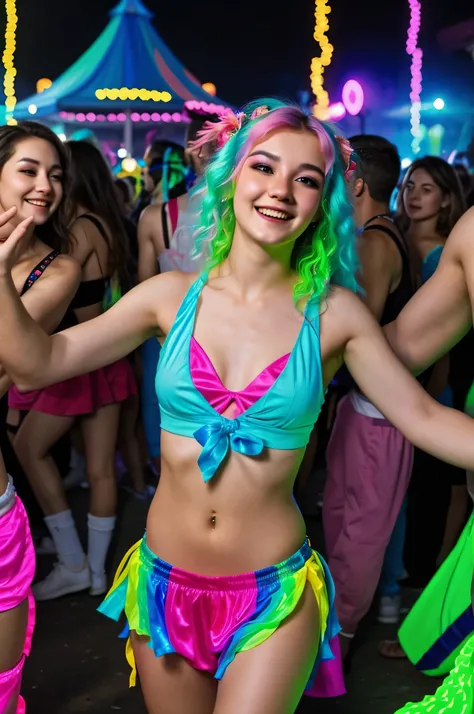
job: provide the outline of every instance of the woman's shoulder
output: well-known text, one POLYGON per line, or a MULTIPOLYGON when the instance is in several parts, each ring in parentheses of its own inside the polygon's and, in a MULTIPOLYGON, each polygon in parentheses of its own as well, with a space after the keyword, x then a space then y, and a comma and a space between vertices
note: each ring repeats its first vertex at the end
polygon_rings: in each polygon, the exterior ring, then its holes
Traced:
POLYGON ((371 325, 372 323, 377 324, 372 314, 359 296, 352 291, 346 288, 338 286, 331 286, 326 298, 321 303, 321 322, 325 324, 326 329, 329 327, 343 333, 350 333, 354 328, 371 325))

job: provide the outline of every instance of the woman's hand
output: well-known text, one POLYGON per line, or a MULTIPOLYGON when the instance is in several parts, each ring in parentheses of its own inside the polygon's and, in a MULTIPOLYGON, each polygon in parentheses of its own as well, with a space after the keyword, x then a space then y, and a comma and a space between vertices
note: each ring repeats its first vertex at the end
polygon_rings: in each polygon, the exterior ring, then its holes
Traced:
POLYGON ((34 218, 30 217, 21 222, 17 227, 12 230, 7 226, 17 211, 16 207, 13 207, 8 210, 0 214, 0 276, 10 275, 13 267, 22 255, 29 240, 29 236, 27 236, 27 230, 34 218))

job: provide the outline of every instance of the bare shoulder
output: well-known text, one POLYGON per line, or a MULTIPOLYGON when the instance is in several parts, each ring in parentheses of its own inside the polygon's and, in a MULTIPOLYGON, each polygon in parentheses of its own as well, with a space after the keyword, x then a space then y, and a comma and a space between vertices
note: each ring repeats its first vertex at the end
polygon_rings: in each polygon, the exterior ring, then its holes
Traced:
POLYGON ((336 286, 331 288, 321 315, 321 331, 326 330, 328 334, 334 336, 334 338, 342 347, 351 337, 363 330, 381 329, 371 312, 362 301, 360 297, 348 289, 336 286))
POLYGON ((47 271, 52 271, 52 273, 59 274, 72 281, 79 282, 81 277, 81 267, 75 259, 69 255, 61 254, 52 262, 47 271))
POLYGON ((199 276, 199 273, 187 273, 179 271, 170 271, 151 278, 145 281, 138 286, 141 289, 146 290, 147 300, 152 300, 156 308, 158 319, 158 323, 166 334, 168 332, 175 319, 177 313, 190 288, 199 276))
POLYGON ((139 222, 140 224, 145 225, 154 224, 157 220, 161 220, 161 216, 163 204, 162 202, 158 202, 149 205, 143 209, 140 215, 139 222))
POLYGON ((42 286, 46 288, 51 289, 60 283, 63 285, 76 289, 81 279, 81 267, 75 259, 67 255, 60 254, 49 264, 41 277, 37 282, 38 287, 42 286))
POLYGON ((440 264, 448 262, 452 260, 465 260, 474 261, 474 207, 472 207, 462 216, 453 229, 446 242, 441 259, 440 264))

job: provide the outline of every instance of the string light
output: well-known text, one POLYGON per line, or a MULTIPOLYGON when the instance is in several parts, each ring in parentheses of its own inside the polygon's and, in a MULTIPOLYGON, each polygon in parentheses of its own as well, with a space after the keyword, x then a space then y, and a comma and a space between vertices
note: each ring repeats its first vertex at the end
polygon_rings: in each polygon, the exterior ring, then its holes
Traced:
POLYGON ((161 92, 154 90, 121 87, 123 88, 114 88, 110 89, 106 88, 96 90, 95 95, 97 99, 102 100, 108 99, 113 101, 117 100, 130 101, 135 101, 137 100, 158 102, 162 101, 166 103, 172 100, 172 96, 168 91, 161 92))
MULTIPOLYGON (((76 122, 82 123, 87 122, 95 123, 113 122, 124 123, 127 119, 127 115, 123 112, 118 113, 98 114, 91 112, 86 114, 83 112, 75 113, 62 111, 59 115, 63 121, 76 122)), ((182 123, 189 123, 189 119, 187 115, 183 113, 175 112, 172 114, 166 112, 161 114, 156 112, 151 113, 145 112, 141 114, 135 112, 131 114, 131 120, 135 122, 158 122, 162 121, 167 122, 182 123)))
POLYGON ((206 82, 202 84, 202 89, 210 95, 212 96, 216 96, 217 91, 216 87, 213 83, 209 82, 206 82))
POLYGON ((316 103, 312 112, 319 118, 325 118, 328 112, 329 102, 329 97, 328 93, 324 88, 324 74, 325 68, 329 66, 331 62, 334 48, 330 43, 326 34, 329 29, 329 25, 328 16, 332 9, 328 4, 328 0, 316 0, 315 11, 315 23, 314 38, 319 45, 321 52, 320 56, 312 59, 311 68, 311 84, 313 93, 316 99, 316 103))
POLYGON ((16 0, 6 0, 6 12, 7 22, 5 32, 5 46, 2 58, 4 69, 5 118, 7 124, 12 125, 18 124, 13 117, 14 110, 16 105, 15 88, 15 79, 17 72, 14 65, 14 57, 16 46, 16 32, 18 20, 16 12, 16 0))
POLYGON ((36 90, 38 94, 41 93, 52 86, 52 80, 48 78, 42 78, 37 81, 36 86, 36 90))
POLYGON ((408 0, 410 9, 410 21, 408 32, 406 47, 407 54, 411 57, 411 90, 410 94, 411 106, 411 133, 413 137, 412 144, 412 149, 415 154, 420 151, 420 142, 419 138, 420 132, 421 106, 422 76, 422 62, 423 54, 421 48, 418 47, 418 40, 421 23, 421 4, 420 0, 408 0))

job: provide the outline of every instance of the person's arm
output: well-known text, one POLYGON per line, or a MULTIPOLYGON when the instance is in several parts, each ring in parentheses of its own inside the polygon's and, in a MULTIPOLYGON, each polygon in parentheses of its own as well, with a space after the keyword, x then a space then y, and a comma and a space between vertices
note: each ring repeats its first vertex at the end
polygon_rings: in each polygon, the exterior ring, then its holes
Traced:
POLYGON ((361 286, 365 292, 360 297, 380 323, 386 302, 389 295, 395 271, 400 262, 400 256, 396 247, 393 242, 387 235, 380 231, 373 230, 361 234, 358 243, 358 250, 361 266, 361 286))
MULTIPOLYGON (((0 245, 0 303, 2 307, 2 318, 0 322, 0 363, 19 388, 27 391, 67 379, 76 375, 89 372, 116 361, 131 352, 160 328, 166 333, 173 322, 178 308, 194 276, 173 272, 155 278, 133 289, 104 314, 56 335, 49 337, 31 317, 22 303, 13 283, 11 270, 25 249, 31 219, 25 219, 0 245)), ((16 211, 11 209, 0 215, 0 227, 6 226, 16 211)))
POLYGON ((0 302, 2 306, 2 319, 0 323, 0 362, 19 389, 25 391, 40 388, 99 368, 112 363, 132 352, 149 337, 156 336, 161 328, 166 334, 189 284, 189 276, 180 273, 170 272, 145 282, 134 288, 104 314, 59 333, 50 337, 29 316, 18 297, 9 274, 0 274, 0 302))
POLYGON ((158 258, 162 251, 158 253, 156 247, 163 245, 164 251, 164 243, 162 234, 161 215, 161 211, 157 210, 157 206, 153 205, 144 210, 140 218, 138 225, 138 246, 139 250, 138 273, 139 282, 142 282, 156 275, 159 269, 158 262, 158 258))
POLYGON ((395 352, 412 373, 420 373, 452 349, 468 331, 472 325, 472 305, 474 305, 474 209, 470 209, 456 225, 447 241, 437 269, 434 274, 411 299, 394 322, 384 328, 386 336, 395 352))
POLYGON ((345 291, 338 290, 328 313, 332 310, 333 318, 343 331, 344 359, 352 375, 365 395, 381 412, 413 444, 444 461, 466 469, 474 468, 474 421, 458 411, 441 406, 431 398, 401 364, 390 348, 374 318, 356 297, 345 291))
POLYGON ((29 314, 47 333, 51 333, 58 326, 77 290, 80 281, 81 271, 79 264, 70 257, 61 255, 56 258, 40 278, 35 282, 34 286, 21 297, 21 301, 29 314))
MULTIPOLYGON (((59 325, 78 287, 81 273, 80 267, 77 262, 66 256, 58 256, 36 283, 33 288, 25 293, 20 299, 31 317, 49 334, 59 325)), ((0 364, 0 395, 4 394, 13 383, 0 364)))

